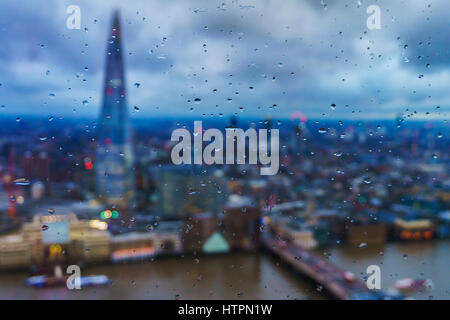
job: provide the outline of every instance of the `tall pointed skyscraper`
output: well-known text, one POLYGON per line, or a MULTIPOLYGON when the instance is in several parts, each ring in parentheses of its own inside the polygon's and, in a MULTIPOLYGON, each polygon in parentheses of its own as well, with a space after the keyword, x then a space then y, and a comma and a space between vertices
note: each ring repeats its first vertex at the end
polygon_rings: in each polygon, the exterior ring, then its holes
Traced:
POLYGON ((115 10, 107 46, 106 69, 103 97, 103 105, 98 125, 96 171, 96 186, 98 199, 103 202, 116 205, 123 208, 127 208, 134 195, 134 191, 133 148, 131 139, 130 122, 127 107, 126 90, 121 40, 120 18, 119 11, 115 10))

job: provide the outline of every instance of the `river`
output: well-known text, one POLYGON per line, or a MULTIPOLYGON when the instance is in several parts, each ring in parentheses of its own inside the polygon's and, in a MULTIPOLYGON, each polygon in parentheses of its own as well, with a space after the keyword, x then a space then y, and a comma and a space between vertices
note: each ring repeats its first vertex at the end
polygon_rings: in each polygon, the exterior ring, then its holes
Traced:
MULTIPOLYGON (((112 265, 90 266, 83 271, 83 275, 98 274, 108 275, 114 282, 108 287, 87 288, 80 290, 69 290, 65 288, 35 289, 24 287, 23 281, 29 275, 25 272, 0 272, 0 299, 325 299, 330 297, 311 281, 299 275, 276 258, 265 254, 234 253, 225 255, 201 256, 197 258, 190 256, 182 257, 158 258, 153 261, 121 265, 112 265)), ((419 299, 450 299, 450 241, 435 242, 428 242, 387 244, 381 248, 350 248, 343 246, 317 250, 322 255, 342 269, 351 271, 361 279, 368 265, 377 264, 381 269, 382 289, 390 288, 396 280, 408 277, 432 279, 435 287, 431 290, 417 293, 412 296, 419 299)))

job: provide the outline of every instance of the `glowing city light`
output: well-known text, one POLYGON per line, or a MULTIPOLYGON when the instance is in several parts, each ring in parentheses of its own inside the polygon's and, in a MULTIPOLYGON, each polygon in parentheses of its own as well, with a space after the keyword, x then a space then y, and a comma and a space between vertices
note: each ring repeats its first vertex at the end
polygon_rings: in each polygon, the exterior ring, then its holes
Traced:
POLYGON ((98 220, 90 220, 89 223, 89 227, 95 229, 99 230, 104 231, 108 229, 108 224, 106 222, 98 220))

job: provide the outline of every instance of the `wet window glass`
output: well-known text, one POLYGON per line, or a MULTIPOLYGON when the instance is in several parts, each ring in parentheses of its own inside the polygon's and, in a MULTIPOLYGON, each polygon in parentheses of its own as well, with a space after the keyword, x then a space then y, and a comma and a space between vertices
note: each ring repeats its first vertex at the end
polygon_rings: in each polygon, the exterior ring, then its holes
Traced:
POLYGON ((292 0, 142 1, 33 0, 22 3, 3 0, 0 4, 0 246, 0 299, 124 299, 213 300, 406 299, 449 300, 450 221, 449 118, 450 89, 448 2, 443 0, 389 1, 385 0, 301 1, 292 0))

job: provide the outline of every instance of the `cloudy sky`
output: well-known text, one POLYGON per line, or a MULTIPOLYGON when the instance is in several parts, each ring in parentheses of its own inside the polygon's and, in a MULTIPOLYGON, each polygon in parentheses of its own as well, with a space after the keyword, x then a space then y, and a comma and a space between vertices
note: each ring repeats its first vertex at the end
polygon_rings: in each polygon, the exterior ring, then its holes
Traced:
POLYGON ((343 118, 393 118, 397 115, 415 112, 414 119, 447 119, 450 102, 450 46, 448 38, 450 33, 450 2, 445 0, 407 0, 403 1, 351 0, 220 0, 139 0, 87 0, 32 0, 12 1, 0 0, 0 114, 17 116, 32 115, 74 117, 88 116, 97 117, 102 99, 101 95, 107 37, 113 9, 120 7, 130 110, 133 117, 198 116, 204 114, 215 116, 235 114, 251 116, 274 115, 287 118, 296 110, 310 118, 330 119, 343 118), (368 30, 366 23, 368 6, 376 4, 381 8, 381 30, 368 30), (68 5, 78 5, 81 9, 81 30, 69 30, 66 26, 68 5))

